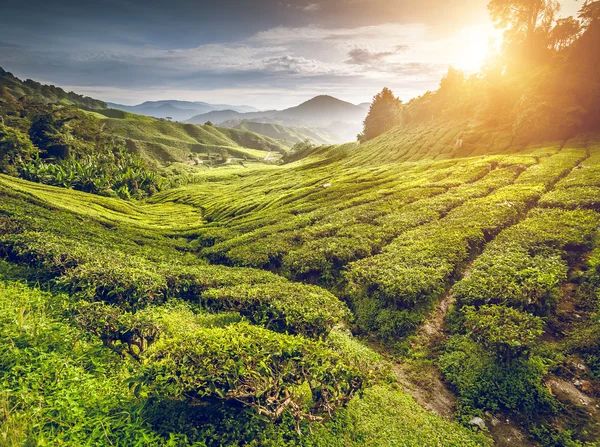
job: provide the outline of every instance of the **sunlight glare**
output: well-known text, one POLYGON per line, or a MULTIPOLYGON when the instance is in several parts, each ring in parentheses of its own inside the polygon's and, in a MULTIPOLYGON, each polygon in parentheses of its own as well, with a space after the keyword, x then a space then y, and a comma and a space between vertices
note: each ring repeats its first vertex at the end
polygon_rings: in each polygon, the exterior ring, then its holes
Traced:
POLYGON ((494 28, 482 27, 470 27, 462 30, 459 37, 460 47, 455 63, 452 65, 468 73, 474 73, 480 70, 489 52, 491 43, 493 46, 498 40, 494 28))

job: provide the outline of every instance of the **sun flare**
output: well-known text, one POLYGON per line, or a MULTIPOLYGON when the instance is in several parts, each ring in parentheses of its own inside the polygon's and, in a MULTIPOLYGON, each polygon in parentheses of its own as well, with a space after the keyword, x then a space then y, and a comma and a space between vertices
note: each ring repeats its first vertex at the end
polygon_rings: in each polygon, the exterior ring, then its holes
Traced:
POLYGON ((483 27, 480 26, 463 29, 459 35, 460 46, 453 66, 468 73, 474 73, 479 71, 491 49, 495 48, 498 41, 498 31, 492 27, 483 27))

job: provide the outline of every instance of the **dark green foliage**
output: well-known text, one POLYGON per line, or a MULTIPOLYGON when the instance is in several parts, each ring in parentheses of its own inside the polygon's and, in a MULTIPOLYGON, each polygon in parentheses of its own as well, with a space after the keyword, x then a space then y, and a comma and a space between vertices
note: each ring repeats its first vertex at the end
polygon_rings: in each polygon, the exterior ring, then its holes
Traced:
POLYGON ((188 327, 185 333, 173 327, 144 353, 145 361, 145 379, 160 395, 173 396, 189 396, 194 399, 215 398, 238 401, 255 408, 258 413, 276 421, 286 412, 298 419, 318 420, 330 414, 340 405, 347 401, 362 387, 366 377, 358 369, 344 361, 343 354, 334 352, 318 342, 309 341, 301 337, 276 334, 267 330, 244 323, 240 323, 222 328, 209 329, 188 327))
MULTIPOLYGON (((66 92, 61 88, 50 85, 44 85, 29 79, 25 81, 22 81, 0 67, 0 86, 7 94, 16 99, 26 96, 31 101, 45 104, 48 103, 56 103, 69 104, 96 109, 102 109, 108 106, 104 102, 70 92, 66 92)), ((0 100, 5 98, 5 95, 0 95, 0 100)))
POLYGON ((20 130, 11 128, 6 126, 0 122, 0 172, 6 173, 12 175, 17 175, 25 163, 29 162, 37 155, 38 151, 32 144, 27 135, 23 134, 20 130))
POLYGON ((544 368, 539 358, 522 358, 507 364, 497 359, 493 353, 466 336, 454 336, 447 344, 445 353, 440 356, 438 362, 445 377, 457 391, 459 398, 459 412, 465 420, 486 410, 493 411, 514 411, 534 419, 537 415, 553 413, 556 405, 542 381, 544 368))
POLYGON ((488 246, 482 255, 474 262, 470 276, 454 286, 453 293, 462 304, 477 304, 502 303, 536 312, 547 311, 549 307, 556 304, 559 285, 566 281, 568 266, 563 259, 566 255, 564 249, 582 249, 589 248, 592 234, 600 221, 600 216, 590 211, 539 210, 531 213, 530 217, 519 224, 501 233, 497 239, 488 246))
MULTIPOLYGON (((126 149, 123 142, 102 133, 102 127, 98 120, 73 107, 31 105, 25 102, 16 104, 8 108, 9 112, 19 108, 21 119, 6 115, 12 126, 0 124, 0 172, 22 177, 32 181, 109 196, 118 196, 125 199, 147 197, 168 186, 167 180, 148 167, 139 156, 131 153, 126 149)), ((0 107, 0 118, 3 111, 0 107)))
POLYGON ((543 322, 541 318, 508 307, 491 305, 492 306, 481 306, 478 310, 470 306, 463 307, 465 327, 469 336, 488 350, 494 353, 508 365, 515 359, 527 355, 532 347, 543 332, 543 322))
POLYGON ((254 322, 275 330, 286 331, 315 337, 326 334, 336 325, 340 324, 349 318, 349 312, 336 297, 320 288, 312 286, 295 284, 267 284, 260 285, 228 287, 210 290, 202 294, 201 301, 207 308, 217 310, 231 310, 239 312, 254 322))
POLYGON ((394 96, 392 91, 385 87, 383 90, 374 97, 368 114, 364 122, 364 130, 358 137, 359 142, 365 142, 375 138, 400 123, 402 101, 394 96))

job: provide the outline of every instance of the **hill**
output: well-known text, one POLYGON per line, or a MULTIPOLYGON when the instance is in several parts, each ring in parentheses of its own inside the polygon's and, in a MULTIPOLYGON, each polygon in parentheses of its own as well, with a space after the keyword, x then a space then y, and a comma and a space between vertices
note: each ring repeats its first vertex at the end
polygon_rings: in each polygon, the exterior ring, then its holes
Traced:
POLYGON ((365 118, 366 114, 364 109, 360 107, 333 97, 324 95, 316 97, 297 106, 282 111, 278 113, 273 117, 286 123, 291 123, 308 126, 326 127, 335 122, 342 122, 353 123, 360 122, 365 118))
MULTIPOLYGON (((54 290, 67 295, 59 301, 5 280, 0 285, 25 303, 55 303, 28 343, 40 343, 48 328, 92 340, 97 366, 111 372, 112 405, 129 409, 128 390, 119 386, 134 372, 148 376, 138 385, 136 403, 149 405, 144 428, 134 426, 143 438, 160 440, 181 429, 191 441, 226 444, 239 434, 220 428, 225 420, 267 443, 281 436, 293 437, 299 445, 385 445, 391 438, 412 447, 445 445, 486 446, 491 441, 423 409, 421 405, 451 417, 454 391, 460 416, 466 422, 479 413, 495 439, 505 443, 508 436, 530 436, 547 447, 552 439, 597 439, 597 415, 577 411, 580 397, 593 406, 597 403, 594 393, 560 394, 572 380, 598 386, 596 307, 586 305, 599 284, 597 266, 600 219, 600 137, 590 137, 529 147, 506 145, 494 155, 461 156, 444 152, 435 161, 429 149, 422 158, 406 162, 384 138, 360 149, 356 144, 318 148, 294 164, 250 171, 243 168, 198 173, 197 184, 160 192, 145 202, 126 202, 0 176, 0 253, 4 278, 53 278, 54 290), (281 424, 245 417, 263 407, 262 392, 255 398, 235 399, 251 377, 267 377, 287 367, 305 376, 315 402, 310 414, 320 418, 318 387, 352 376, 366 387, 361 396, 344 387, 338 391, 349 400, 324 425, 310 424, 290 408, 281 424), (503 348, 462 329, 484 330, 489 319, 508 334, 523 333, 516 324, 532 325, 531 334, 519 340, 529 351, 515 349, 507 361, 503 348), (101 345, 119 334, 101 324, 109 317, 153 331, 139 350, 124 338, 101 345), (386 351, 395 375, 388 375, 380 356, 348 334, 331 328, 338 325, 398 349, 386 351), (450 296, 457 313, 444 332, 435 321, 446 318, 450 296), (333 358, 339 363, 324 376, 312 362, 333 358), (164 374, 187 378, 180 388, 162 382, 164 374), (226 371, 227 380, 215 383, 214 392, 202 382, 226 371), (520 421, 521 426, 495 423, 497 415, 520 421), (245 363, 232 375, 228 366, 234 358, 245 363), (296 438, 293 419, 299 417, 302 436, 296 438), (528 404, 540 411, 523 420, 528 404), (424 376, 432 395, 419 391, 424 376), (201 390, 203 398, 189 397, 190 390, 201 390), (543 345, 532 342, 543 333, 547 341, 543 345), (290 357, 276 354, 290 346, 290 357), (209 353, 210 368, 200 361, 209 353), (169 399, 179 391, 177 405, 169 399), (439 375, 454 386, 449 390, 439 375), (439 394, 451 404, 440 404, 439 394), (373 162, 364 162, 374 152, 373 162)), ((88 440, 98 420, 113 417, 111 428, 127 423, 95 408, 102 394, 93 391, 70 398, 77 411, 78 434, 88 440)), ((21 405, 18 415, 24 423, 44 427, 45 415, 21 405)), ((35 375, 8 376, 2 380, 34 383, 35 375)), ((83 379, 92 390, 103 372, 92 372, 83 379)), ((84 357, 60 349, 69 366, 84 357)), ((420 144, 425 128, 414 131, 410 145, 420 144)), ((60 381, 43 395, 65 393, 60 381)), ((169 134, 185 125, 164 122, 169 134)), ((484 152, 488 142, 474 143, 474 152, 484 152)), ((281 393, 292 395, 284 378, 281 393)), ((20 356, 20 343, 9 352, 20 356)), ((64 430, 76 423, 67 417, 64 430)), ((34 360, 46 364, 42 355, 34 360)))
POLYGON ((210 112, 197 115, 187 120, 186 122, 192 124, 204 124, 209 121, 217 125, 227 121, 238 120, 266 119, 269 120, 278 112, 276 111, 252 112, 243 113, 235 110, 216 110, 210 112))
POLYGON ((97 100, 71 92, 67 92, 60 88, 50 85, 44 85, 30 79, 23 81, 6 71, 0 67, 0 98, 6 98, 9 96, 15 99, 26 97, 32 101, 45 104, 52 103, 56 103, 66 105, 72 105, 86 107, 94 109, 100 109, 108 107, 105 102, 97 100))
MULTIPOLYGON (((455 146, 440 144, 439 159, 433 160, 431 148, 419 154, 424 135, 433 141, 436 129, 417 128, 403 145, 394 146, 383 139, 362 147, 355 144, 317 149, 278 173, 259 172, 234 182, 227 176, 213 182, 210 192, 193 185, 153 196, 152 203, 175 203, 200 206, 210 224, 199 232, 199 255, 218 265, 266 269, 292 280, 323 286, 348 303, 356 318, 353 332, 395 345, 400 352, 396 368, 401 382, 421 403, 444 414, 454 411, 439 402, 457 393, 459 413, 466 422, 477 414, 494 411, 521 421, 522 434, 514 425, 497 425, 493 415, 482 419, 498 442, 507 442, 506 437, 516 436, 527 446, 527 433, 542 445, 554 445, 550 439, 593 441, 599 436, 597 413, 578 414, 579 398, 591 405, 599 403, 593 389, 598 386, 597 337, 580 336, 597 330, 597 299, 588 292, 600 285, 597 267, 600 215, 600 136, 529 146, 499 144, 492 155, 485 154, 494 141, 473 142, 467 158, 443 149, 455 146), (531 325, 532 337, 518 340, 528 351, 517 348, 505 357, 505 345, 492 344, 477 333, 523 332, 531 325), (572 380, 591 384, 587 392, 562 393, 572 380), (522 420, 527 404, 538 410, 538 415, 522 420), (432 396, 419 392, 425 374, 432 396), (584 365, 573 377, 572 368, 577 361, 584 365), (551 364, 550 369, 537 369, 537 364, 551 364), (454 387, 450 389, 440 379, 440 374, 454 387), (582 322, 571 313, 575 307, 582 322)), ((438 134, 443 136, 449 129, 439 129, 438 134)))
MULTIPOLYGON (((255 112, 258 110, 250 106, 235 106, 223 104, 211 104, 204 102, 178 101, 176 100, 164 100, 162 101, 148 101, 138 105, 129 106, 113 103, 108 103, 108 107, 115 109, 137 114, 159 118, 170 118, 177 121, 185 121, 196 115, 203 114, 219 110, 233 110, 239 112, 255 112)), ((206 121, 199 123, 203 125, 206 121)))
MULTIPOLYGON (((103 149, 109 150, 109 139, 116 137, 122 137, 128 150, 138 155, 151 166, 158 166, 174 162, 197 163, 213 159, 226 161, 230 157, 243 159, 247 158, 262 160, 271 153, 284 153, 290 145, 241 129, 226 129, 209 126, 195 126, 133 114, 119 110, 106 108, 107 103, 62 90, 54 86, 41 84, 31 80, 22 81, 0 68, 0 117, 6 116, 7 125, 31 134, 36 126, 36 120, 45 129, 42 133, 48 135, 55 134, 46 142, 51 146, 41 148, 46 155, 64 157, 70 152, 78 157, 85 157, 85 151, 95 151, 91 142, 101 136, 103 149)), ((195 103, 172 101, 145 103, 144 107, 151 108, 166 114, 187 105, 213 107, 205 103, 195 103)), ((22 138, 30 139, 31 135, 22 138)))
MULTIPOLYGON (((273 139, 286 141, 292 143, 302 142, 308 139, 318 145, 339 143, 341 138, 330 134, 326 131, 315 128, 286 126, 269 123, 246 121, 240 123, 232 122, 234 128, 253 132, 258 134, 265 135, 273 139)), ((220 124, 227 126, 227 122, 220 124)))
POLYGON ((363 108, 330 96, 318 96, 295 107, 279 111, 271 111, 247 113, 240 113, 233 110, 217 111, 195 116, 188 120, 187 123, 202 124, 209 121, 217 125, 224 122, 236 120, 241 121, 251 121, 282 125, 288 127, 306 127, 322 129, 333 135, 338 135, 337 139, 344 141, 353 141, 362 128, 362 122, 368 112, 363 108))
MULTIPOLYGON (((284 277, 256 269, 211 265, 191 253, 200 235, 211 229, 198 207, 174 203, 131 203, 0 176, 0 208, 2 223, 0 239, 0 299, 0 305, 8 320, 3 329, 12 336, 1 342, 7 365, 0 374, 10 390, 2 397, 11 401, 11 417, 20 420, 9 428, 9 436, 18 443, 45 438, 49 443, 68 435, 72 445, 88 442, 106 446, 123 437, 149 445, 166 445, 178 436, 182 443, 232 444, 240 437, 239 429, 265 445, 316 445, 342 447, 407 442, 412 446, 436 447, 447 442, 466 447, 487 447, 486 438, 421 408, 410 396, 394 385, 381 357, 344 332, 332 327, 347 317, 347 307, 332 294, 319 287, 288 281, 284 277), (69 399, 68 414, 61 410, 61 426, 50 430, 55 409, 25 405, 17 384, 40 398, 69 399), (60 380, 43 389, 35 388, 37 370, 55 370, 55 362, 63 366, 60 380), (55 296, 15 281, 35 274, 40 282, 53 278, 55 296), (176 391, 169 377, 194 377, 174 402, 170 396, 176 391), (133 338, 117 336, 103 321, 114 321, 133 329, 133 338), (309 412, 297 412, 287 398, 272 400, 278 393, 305 404, 310 389, 309 412), (15 302, 27 307, 27 334, 22 334, 15 302), (248 391, 253 378, 270 378, 255 391, 248 391), (207 394, 187 401, 188 390, 207 390, 207 394), (26 352, 28 371, 15 371, 26 352), (308 392, 293 395, 299 379, 308 392), (44 343, 52 341, 53 355, 44 354, 44 343), (208 313, 196 306, 199 297, 206 301, 208 313), (216 378, 214 392, 201 381, 216 378), (274 408, 266 418, 255 417, 265 408, 274 408), (275 425, 268 421, 283 412, 284 418, 275 425), (335 391, 335 399, 319 390, 325 387, 335 391), (99 435, 95 429, 99 424, 107 427, 99 435), (135 374, 139 381, 128 387, 135 374), (245 304, 249 299, 259 306, 245 304)), ((226 174, 227 183, 241 173, 226 174)))
POLYGON ((127 147, 140 155, 149 162, 155 164, 162 164, 170 162, 187 162, 192 157, 202 159, 206 159, 213 155, 225 154, 229 156, 242 158, 246 157, 259 158, 265 158, 269 152, 283 153, 287 150, 287 146, 268 137, 243 130, 187 124, 159 120, 149 117, 121 112, 117 114, 108 111, 101 119, 105 132, 124 138, 127 143, 127 147))

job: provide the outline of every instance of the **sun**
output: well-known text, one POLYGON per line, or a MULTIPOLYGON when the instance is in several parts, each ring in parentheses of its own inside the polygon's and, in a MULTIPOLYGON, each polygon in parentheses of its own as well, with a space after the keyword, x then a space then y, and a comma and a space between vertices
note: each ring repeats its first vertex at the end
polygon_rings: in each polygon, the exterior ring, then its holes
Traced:
POLYGON ((457 41, 457 46, 456 57, 453 66, 468 73, 474 73, 480 70, 491 48, 495 46, 499 40, 497 37, 498 33, 497 30, 490 26, 477 26, 463 29, 459 34, 457 41))

